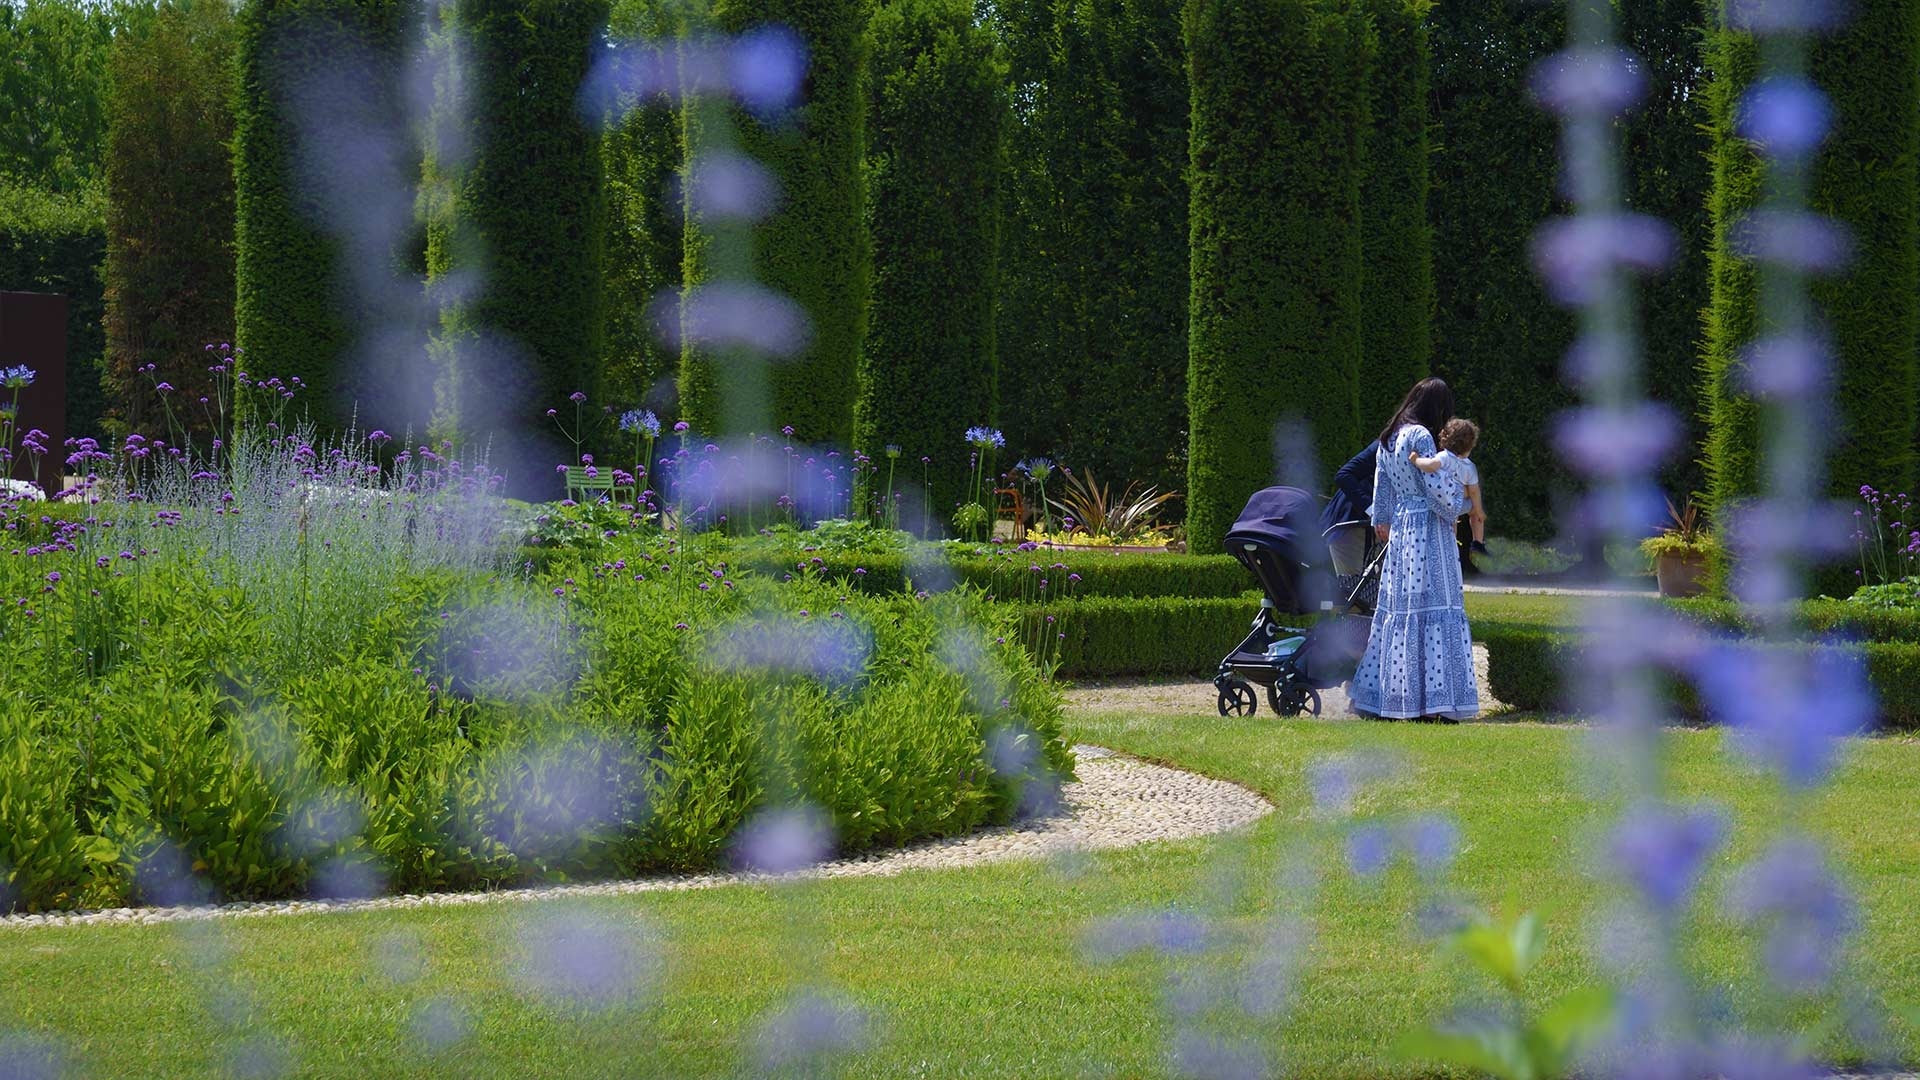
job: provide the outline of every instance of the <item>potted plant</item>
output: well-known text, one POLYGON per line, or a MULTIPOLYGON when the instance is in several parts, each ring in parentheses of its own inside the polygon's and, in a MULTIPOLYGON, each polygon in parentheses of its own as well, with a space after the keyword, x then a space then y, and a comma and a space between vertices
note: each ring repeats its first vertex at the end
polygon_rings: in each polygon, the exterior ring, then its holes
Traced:
POLYGON ((1653 560, 1659 592, 1662 597, 1679 598, 1698 596, 1705 591, 1705 577, 1716 542, 1700 521, 1697 508, 1690 500, 1682 511, 1668 499, 1667 506, 1672 524, 1642 542, 1642 551, 1653 560))

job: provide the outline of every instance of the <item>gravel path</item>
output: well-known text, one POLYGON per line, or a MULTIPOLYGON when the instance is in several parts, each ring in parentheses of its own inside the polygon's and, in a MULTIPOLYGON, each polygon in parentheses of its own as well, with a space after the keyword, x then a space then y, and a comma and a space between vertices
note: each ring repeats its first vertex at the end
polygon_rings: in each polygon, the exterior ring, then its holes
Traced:
POLYGON ((1063 811, 1018 825, 984 829, 962 836, 830 861, 781 879, 754 873, 715 873, 665 876, 597 884, 484 892, 427 894, 343 901, 312 900, 231 904, 217 907, 137 908, 0 917, 0 930, 62 925, 158 923, 313 912, 341 912, 464 905, 565 897, 624 895, 645 892, 713 887, 744 882, 893 875, 911 870, 951 868, 1212 835, 1245 826, 1274 810, 1263 797, 1238 785, 1125 757, 1099 746, 1076 745, 1078 781, 1061 788, 1063 811))
MULTIPOLYGON (((1217 694, 1209 679, 1188 678, 1158 679, 1089 680, 1067 690, 1068 708, 1081 712, 1096 713, 1120 712, 1155 715, 1200 715, 1217 717, 1217 694)), ((1492 697, 1487 676, 1487 650, 1477 643, 1472 650, 1482 716, 1506 707, 1492 697)), ((1321 691, 1323 719, 1356 719, 1343 687, 1321 691)), ((1258 716, 1272 718, 1264 690, 1259 695, 1258 716)))

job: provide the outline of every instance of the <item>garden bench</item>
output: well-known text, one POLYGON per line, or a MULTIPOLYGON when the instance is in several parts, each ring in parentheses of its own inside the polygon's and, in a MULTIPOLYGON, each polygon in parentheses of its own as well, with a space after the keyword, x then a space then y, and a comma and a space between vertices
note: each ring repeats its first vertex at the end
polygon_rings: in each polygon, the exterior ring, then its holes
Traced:
POLYGON ((603 491, 612 502, 620 502, 620 492, 626 492, 629 504, 637 500, 637 488, 630 484, 616 484, 612 468, 594 468, 591 475, 588 466, 568 466, 565 471, 566 497, 579 502, 595 501, 584 496, 596 496, 603 491), (576 491, 583 497, 575 499, 576 491))

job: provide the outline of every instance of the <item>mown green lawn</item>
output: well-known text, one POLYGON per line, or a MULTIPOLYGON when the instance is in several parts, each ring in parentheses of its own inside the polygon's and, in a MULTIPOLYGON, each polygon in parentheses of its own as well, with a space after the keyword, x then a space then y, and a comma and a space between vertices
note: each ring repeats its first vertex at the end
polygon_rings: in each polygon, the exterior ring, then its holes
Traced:
MULTIPOLYGON (((1357 882, 1340 867, 1335 827, 1309 814, 1304 766, 1325 754, 1375 750, 1398 761, 1398 780, 1375 787, 1355 807, 1363 818, 1432 808, 1457 815, 1466 841, 1449 886, 1481 905, 1512 899, 1548 914, 1549 954, 1536 976, 1544 999, 1598 977, 1586 925, 1618 893, 1590 874, 1596 818, 1608 804, 1592 733, 1579 727, 1508 723, 1450 726, 1110 716, 1078 719, 1074 736, 1247 783, 1274 798, 1279 811, 1241 837, 1138 847, 1077 862, 1032 863, 783 887, 734 887, 583 902, 500 903, 438 910, 226 920, 205 924, 0 931, 0 1028, 52 1036, 76 1076, 201 1075, 278 1060, 300 1075, 427 1076, 663 1076, 754 1073, 750 1041, 756 1019, 796 987, 818 982, 849 995, 868 1013, 867 1045, 840 1070, 851 1076, 1161 1076, 1171 1028, 1166 964, 1149 956, 1103 962, 1087 950, 1088 931, 1106 917, 1173 906, 1217 917, 1229 941, 1248 942, 1297 895, 1274 884, 1282 851, 1299 853, 1322 870, 1303 978, 1290 1017, 1252 1026, 1289 1074, 1314 1077, 1422 1073, 1391 1054, 1394 1038, 1482 984, 1418 935, 1410 915, 1423 894, 1403 860, 1380 882, 1357 882), (579 909, 622 922, 657 940, 663 965, 644 1001, 599 1013, 538 998, 512 975, 529 921, 579 909), (464 1019, 441 1026, 453 1039, 437 1049, 415 1036, 414 1020, 427 1005, 464 1019)), ((1885 739, 1856 744, 1836 785, 1798 810, 1847 868, 1865 915, 1851 976, 1902 1006, 1920 1005, 1920 844, 1910 824, 1920 797, 1920 741, 1885 739)), ((1719 912, 1727 872, 1791 811, 1769 784, 1731 761, 1715 732, 1679 731, 1666 737, 1673 788, 1724 803, 1740 820, 1732 845, 1717 859, 1690 937, 1700 983, 1763 1024, 1770 1015, 1757 991, 1751 940, 1719 912)), ((1202 983, 1237 963, 1244 950, 1231 947, 1189 962, 1202 983)))

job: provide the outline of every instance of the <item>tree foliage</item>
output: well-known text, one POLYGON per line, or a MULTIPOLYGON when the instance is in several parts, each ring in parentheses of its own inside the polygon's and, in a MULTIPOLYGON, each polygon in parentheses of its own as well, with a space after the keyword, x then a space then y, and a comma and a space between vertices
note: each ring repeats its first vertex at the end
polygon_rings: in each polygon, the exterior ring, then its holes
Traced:
POLYGON ((1362 344, 1360 178, 1370 34, 1358 5, 1337 0, 1193 0, 1187 10, 1186 37, 1191 77, 1192 295, 1188 402, 1191 416, 1187 532, 1191 551, 1215 552, 1250 493, 1273 482, 1276 430, 1288 422, 1310 427, 1309 443, 1293 452, 1318 456, 1324 476, 1364 441, 1356 408, 1362 344))
POLYGON ((0 4, 0 178, 49 191, 73 194, 97 184, 107 135, 105 103, 110 46, 116 33, 141 20, 152 4, 78 3, 73 0, 21 0, 0 4))
MULTIPOLYGON (((872 304, 855 425, 855 447, 880 461, 891 443, 907 462, 951 451, 967 427, 989 421, 994 414, 998 365, 994 336, 994 300, 1007 102, 1003 71, 991 32, 974 24, 967 0, 897 0, 877 10, 871 19, 867 171, 873 256, 872 304)), ((958 470, 942 470, 928 501, 938 517, 962 498, 958 470)))
POLYGON ((204 430, 203 412, 193 404, 210 384, 203 345, 233 340, 234 285, 231 72, 234 18, 225 5, 201 3, 190 7, 165 5, 145 32, 121 35, 114 43, 105 176, 107 198, 105 292, 108 381, 119 420, 135 430, 168 436, 151 383, 161 379, 176 388, 178 420, 204 430), (158 367, 150 378, 139 373, 149 363, 158 367))

